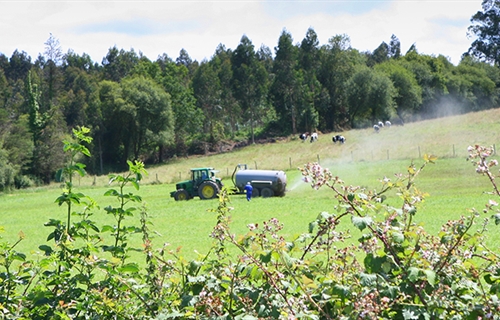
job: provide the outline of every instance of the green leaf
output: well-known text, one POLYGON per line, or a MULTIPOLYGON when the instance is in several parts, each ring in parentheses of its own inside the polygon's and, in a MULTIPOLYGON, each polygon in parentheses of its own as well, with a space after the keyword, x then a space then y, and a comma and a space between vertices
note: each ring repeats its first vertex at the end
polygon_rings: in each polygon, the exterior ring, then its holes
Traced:
POLYGON ((363 230, 368 226, 372 224, 373 221, 371 217, 361 217, 353 216, 352 218, 352 222, 358 229, 362 231, 363 230))
POLYGON ((403 242, 405 238, 403 234, 398 232, 393 233, 392 235, 394 242, 395 242, 399 244, 403 243, 403 242))
POLYGON ((127 272, 134 273, 139 272, 140 268, 139 267, 136 263, 130 263, 128 264, 127 264, 117 268, 118 271, 123 272, 127 272))
POLYGON ((434 271, 430 270, 423 270, 424 274, 426 275, 426 279, 428 283, 432 286, 434 286, 436 283, 436 273, 434 271))
POLYGON ((117 196, 120 194, 114 189, 110 189, 104 193, 104 196, 117 196))
POLYGON ((266 253, 268 254, 260 254, 260 257, 259 258, 262 263, 269 263, 271 260, 272 255, 272 251, 268 252, 266 253))
POLYGON ((45 255, 50 255, 53 251, 51 247, 46 245, 40 245, 39 248, 40 250, 44 251, 45 255))
POLYGON ((376 274, 371 274, 361 273, 360 276, 360 282, 362 286, 368 287, 372 287, 376 284, 377 276, 376 274))
POLYGON ((409 271, 408 276, 408 280, 411 282, 416 282, 418 280, 419 274, 419 269, 415 267, 410 267, 408 271, 409 271))

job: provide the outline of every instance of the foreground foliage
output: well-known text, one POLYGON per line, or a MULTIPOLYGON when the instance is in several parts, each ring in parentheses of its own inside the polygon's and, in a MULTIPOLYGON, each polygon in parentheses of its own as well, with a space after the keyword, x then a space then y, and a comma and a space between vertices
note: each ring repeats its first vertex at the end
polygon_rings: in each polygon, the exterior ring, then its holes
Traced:
MULTIPOLYGON (((52 219, 45 225, 51 229, 48 236, 49 244, 41 244, 33 257, 15 250, 17 243, 0 242, 0 313, 3 318, 30 319, 92 319, 103 318, 126 319, 146 318, 165 319, 255 319, 259 318, 366 319, 500 319, 500 260, 498 254, 484 246, 484 232, 491 223, 500 224, 500 212, 492 199, 482 211, 471 209, 469 215, 445 224, 437 235, 428 234, 414 219, 427 195, 415 186, 416 177, 436 158, 426 155, 420 168, 412 163, 404 174, 397 174, 392 178, 383 177, 379 190, 371 190, 347 184, 314 162, 301 169, 305 181, 315 189, 329 188, 337 202, 334 212, 322 212, 309 226, 309 232, 294 239, 286 239, 279 234, 283 226, 276 218, 248 225, 248 234, 236 235, 231 232, 230 200, 224 189, 220 195, 218 205, 214 211, 217 221, 212 233, 214 244, 209 252, 192 261, 187 261, 177 252, 168 251, 166 247, 153 249, 147 211, 141 197, 128 191, 130 185, 139 191, 139 182, 146 172, 141 162, 129 163, 130 174, 110 176, 111 189, 105 193, 117 200, 114 205, 106 206, 103 211, 115 218, 115 225, 98 226, 91 217, 101 210, 96 202, 82 194, 74 192, 72 178, 74 174, 85 175, 84 166, 77 161, 81 155, 90 155, 85 144, 90 142, 86 127, 74 131, 75 140, 64 142, 70 160, 63 172, 65 177, 64 190, 55 203, 68 207, 66 221, 52 219), (359 229, 362 235, 355 244, 349 232, 338 230, 346 222, 359 229), (128 245, 128 238, 142 236, 143 248, 133 248, 128 245), (140 252, 145 260, 139 263, 131 258, 132 252, 140 252), (232 246, 240 252, 236 255, 227 253, 232 246)), ((485 175, 492 183, 492 196, 500 196, 491 168, 498 164, 496 160, 489 160, 493 148, 469 147, 470 160, 479 174, 485 175)))

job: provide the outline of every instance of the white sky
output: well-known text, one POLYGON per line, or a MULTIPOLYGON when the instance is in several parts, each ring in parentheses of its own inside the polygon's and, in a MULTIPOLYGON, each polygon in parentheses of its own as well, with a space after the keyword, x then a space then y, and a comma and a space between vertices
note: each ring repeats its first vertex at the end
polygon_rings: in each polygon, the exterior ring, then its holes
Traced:
POLYGON ((174 0, 92 1, 0 0, 0 52, 10 58, 15 50, 24 51, 34 60, 45 51, 45 44, 51 33, 59 41, 64 53, 71 49, 77 54, 88 53, 94 62, 101 63, 111 47, 140 52, 152 60, 165 53, 175 61, 183 47, 193 60, 201 61, 212 57, 218 44, 224 44, 228 48, 235 50, 244 34, 251 40, 256 50, 262 45, 268 46, 274 54, 279 37, 284 29, 291 33, 295 43, 300 43, 311 26, 317 34, 321 45, 326 44, 333 35, 346 34, 351 40, 351 46, 361 51, 372 51, 384 41, 388 44, 392 34, 399 38, 403 55, 414 42, 419 53, 433 55, 441 54, 449 58, 452 63, 457 64, 462 54, 468 50, 472 40, 467 38, 467 31, 472 15, 481 10, 481 0, 367 0, 363 1, 317 0, 252 0, 174 0))

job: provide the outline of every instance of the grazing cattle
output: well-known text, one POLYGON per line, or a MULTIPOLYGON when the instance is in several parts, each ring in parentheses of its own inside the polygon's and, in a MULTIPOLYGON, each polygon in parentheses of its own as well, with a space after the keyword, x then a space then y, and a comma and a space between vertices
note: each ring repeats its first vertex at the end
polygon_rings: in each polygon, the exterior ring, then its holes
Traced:
POLYGON ((336 144, 336 142, 339 142, 340 144, 344 144, 346 140, 344 136, 340 135, 336 135, 332 137, 332 141, 336 144))
POLYGON ((392 125, 390 121, 387 120, 385 123, 386 128, 387 127, 391 127, 391 125, 392 125))
POLYGON ((374 125, 373 128, 376 133, 379 133, 380 129, 381 128, 377 125, 374 125))
POLYGON ((301 134, 300 134, 299 138, 301 138, 299 139, 303 141, 302 142, 306 141, 308 137, 308 133, 303 133, 301 134))
POLYGON ((381 121, 379 121, 377 125, 380 127, 378 128, 383 128, 384 127, 384 123, 381 121))
POLYGON ((310 139, 310 141, 311 143, 318 140, 318 134, 316 133, 312 133, 310 139))

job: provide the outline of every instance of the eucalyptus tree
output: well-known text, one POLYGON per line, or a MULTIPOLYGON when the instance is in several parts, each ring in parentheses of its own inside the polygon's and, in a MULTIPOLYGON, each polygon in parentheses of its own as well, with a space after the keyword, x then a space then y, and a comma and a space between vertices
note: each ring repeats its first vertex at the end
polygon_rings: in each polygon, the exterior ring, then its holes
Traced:
POLYGON ((468 29, 468 33, 470 37, 476 37, 465 55, 470 55, 486 62, 495 64, 496 66, 500 66, 500 39, 499 35, 500 25, 500 4, 498 0, 482 0, 482 11, 479 11, 472 16, 471 21, 472 25, 468 29))
POLYGON ((401 57, 401 47, 400 40, 393 34, 391 37, 391 39, 389 45, 389 56, 396 59, 400 57, 401 57))
POLYGON ((197 61, 192 59, 184 48, 182 48, 179 53, 179 55, 176 59, 176 64, 185 66, 189 72, 190 77, 192 77, 195 71, 199 64, 197 61))
POLYGON ((278 45, 275 49, 276 55, 273 66, 273 70, 274 80, 270 89, 271 100, 276 111, 281 128, 286 132, 297 133, 297 126, 299 115, 301 111, 302 85, 302 78, 298 68, 298 49, 293 44, 293 40, 291 34, 284 29, 278 41, 278 45))
MULTIPOLYGON (((170 96, 172 109, 174 117, 174 151, 177 155, 186 156, 187 152, 188 143, 199 134, 201 128, 203 123, 204 117, 202 110, 196 106, 196 100, 194 96, 191 77, 188 68, 183 64, 177 64, 165 54, 157 58, 156 63, 160 68, 159 78, 156 80, 170 96)), ((162 156, 158 161, 162 162, 162 156)))
POLYGON ((31 57, 27 53, 23 51, 20 52, 16 49, 12 55, 9 60, 9 65, 5 72, 6 77, 11 81, 22 80, 23 82, 27 78, 28 74, 32 67, 31 57))
POLYGON ((252 143, 255 143, 255 125, 261 122, 266 112, 264 109, 264 100, 267 94, 268 87, 268 75, 264 66, 258 60, 255 53, 254 46, 248 37, 245 34, 241 39, 239 44, 233 53, 231 59, 233 75, 232 82, 232 87, 234 92, 234 96, 240 105, 245 115, 245 120, 249 122, 252 143))
POLYGON ((321 67, 317 77, 326 91, 322 95, 322 101, 327 101, 328 104, 322 103, 318 110, 320 121, 320 129, 328 131, 337 130, 349 124, 349 119, 346 96, 345 85, 355 71, 357 66, 364 65, 366 62, 357 50, 352 49, 350 43, 350 38, 346 35, 336 35, 329 39, 328 43, 320 48, 320 55, 321 67))
POLYGON ((58 91, 60 87, 60 83, 62 78, 61 71, 59 68, 62 64, 63 60, 63 51, 61 46, 59 40, 50 33, 48 40, 44 43, 45 47, 44 56, 45 60, 43 64, 43 72, 45 80, 47 84, 47 88, 46 92, 48 104, 51 105, 56 103, 54 100, 58 94, 58 91))
POLYGON ((120 50, 115 46, 108 50, 107 55, 103 58, 102 62, 103 68, 103 73, 104 79, 113 81, 118 82, 122 79, 130 74, 139 61, 139 57, 136 52, 132 48, 130 51, 120 50))
MULTIPOLYGON (((219 104, 221 111, 221 115, 224 125, 224 130, 230 134, 233 139, 237 131, 242 120, 242 112, 239 104, 235 97, 231 86, 233 74, 231 58, 232 54, 232 50, 226 49, 224 45, 219 44, 210 62, 217 74, 220 87, 219 104)), ((263 52, 261 47, 257 53, 257 59, 266 65, 272 62, 272 56, 270 57, 271 61, 269 62, 269 56, 263 52)))
POLYGON ((300 44, 298 51, 298 59, 299 67, 303 74, 303 112, 299 126, 302 130, 309 131, 318 128, 319 122, 319 116, 318 111, 325 102, 322 98, 324 95, 324 89, 318 79, 318 74, 320 66, 319 47, 319 41, 316 32, 311 28, 309 28, 306 33, 305 37, 300 44))
POLYGON ((197 106, 203 111, 205 118, 203 125, 203 133, 208 136, 211 143, 217 143, 225 137, 224 131, 221 102, 221 87, 218 76, 212 65, 208 61, 203 61, 194 73, 193 82, 193 88, 197 106))

